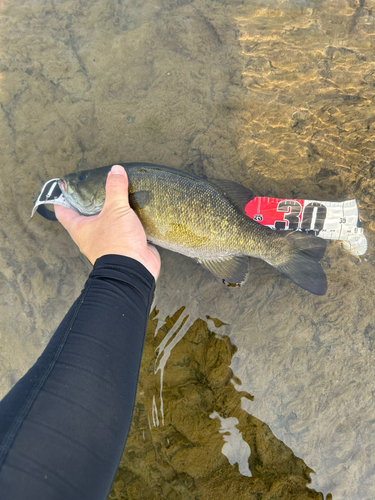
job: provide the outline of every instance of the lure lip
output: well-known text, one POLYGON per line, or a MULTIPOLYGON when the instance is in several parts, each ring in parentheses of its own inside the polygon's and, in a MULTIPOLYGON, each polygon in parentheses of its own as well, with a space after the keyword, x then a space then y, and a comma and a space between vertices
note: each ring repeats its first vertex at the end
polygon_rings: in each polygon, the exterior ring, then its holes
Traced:
POLYGON ((60 186, 60 181, 63 179, 57 178, 53 178, 46 182, 43 186, 35 202, 31 214, 32 218, 37 210, 42 216, 50 220, 58 220, 50 215, 54 213, 41 205, 49 204, 66 206, 65 207, 76 210, 75 208, 71 206, 65 198, 63 191, 60 186))

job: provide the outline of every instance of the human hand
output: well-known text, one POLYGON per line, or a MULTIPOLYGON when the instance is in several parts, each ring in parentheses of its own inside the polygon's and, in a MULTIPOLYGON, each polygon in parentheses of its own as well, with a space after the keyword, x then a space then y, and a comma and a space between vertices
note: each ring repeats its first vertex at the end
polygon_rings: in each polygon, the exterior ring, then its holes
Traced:
POLYGON ((101 256, 109 254, 116 254, 130 257, 142 263, 154 277, 156 281, 160 271, 160 257, 156 248, 148 244, 145 232, 139 218, 129 205, 128 186, 128 178, 125 169, 118 165, 114 165, 108 175, 106 183, 106 199, 102 210, 98 215, 87 217, 81 215, 71 209, 55 204, 55 213, 58 220, 63 225, 79 248, 92 264, 101 256))

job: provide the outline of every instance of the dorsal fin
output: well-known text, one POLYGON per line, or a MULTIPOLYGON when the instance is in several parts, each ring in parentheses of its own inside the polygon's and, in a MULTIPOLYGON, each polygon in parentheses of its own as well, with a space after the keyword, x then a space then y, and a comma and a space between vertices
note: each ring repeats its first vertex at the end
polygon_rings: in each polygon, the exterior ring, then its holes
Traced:
POLYGON ((223 193, 230 201, 242 211, 244 211, 245 207, 250 200, 254 198, 254 195, 251 190, 233 181, 228 180, 214 179, 206 179, 223 193))

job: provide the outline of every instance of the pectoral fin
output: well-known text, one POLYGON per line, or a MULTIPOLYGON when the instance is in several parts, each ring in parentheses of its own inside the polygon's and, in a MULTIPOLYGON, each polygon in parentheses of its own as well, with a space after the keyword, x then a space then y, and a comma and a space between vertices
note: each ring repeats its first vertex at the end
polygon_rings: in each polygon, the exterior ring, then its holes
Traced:
POLYGON ((216 277, 230 284, 242 284, 247 277, 249 265, 249 260, 247 256, 233 256, 233 257, 217 259, 197 259, 198 262, 212 273, 216 277))
POLYGON ((138 191, 133 193, 129 193, 129 203, 131 207, 135 210, 138 209, 142 209, 146 207, 149 204, 151 191, 145 190, 143 191, 138 191))

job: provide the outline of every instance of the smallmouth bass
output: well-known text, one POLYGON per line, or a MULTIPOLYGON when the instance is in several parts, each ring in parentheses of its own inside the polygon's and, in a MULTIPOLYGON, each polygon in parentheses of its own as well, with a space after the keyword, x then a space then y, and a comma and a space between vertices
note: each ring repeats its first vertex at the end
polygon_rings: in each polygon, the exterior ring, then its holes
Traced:
MULTIPOLYGON (((276 231, 261 225, 245 215, 244 208, 253 195, 248 189, 234 182, 214 179, 207 180, 185 172, 163 166, 145 163, 127 163, 122 165, 126 170, 129 180, 129 202, 141 221, 150 242, 161 247, 183 254, 196 260, 218 278, 230 284, 242 284, 247 277, 249 266, 249 256, 262 259, 286 276, 302 288, 314 294, 323 295, 327 288, 326 277, 319 261, 323 257, 327 242, 320 238, 293 231, 276 231)), ((94 215, 100 212, 104 204, 106 179, 111 166, 90 170, 80 171, 66 175, 59 180, 59 186, 69 204, 83 215, 94 215)))

